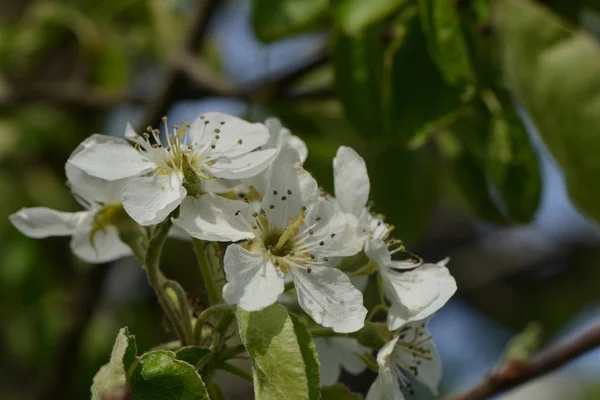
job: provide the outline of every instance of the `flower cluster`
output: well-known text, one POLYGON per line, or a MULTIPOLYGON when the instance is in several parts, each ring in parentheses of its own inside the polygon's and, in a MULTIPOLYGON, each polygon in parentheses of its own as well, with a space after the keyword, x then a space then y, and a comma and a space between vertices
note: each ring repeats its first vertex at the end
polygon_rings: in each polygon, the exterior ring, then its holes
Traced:
MULTIPOLYGON (((340 147, 334 160, 334 195, 326 194, 302 165, 308 154, 306 145, 274 119, 268 119, 264 124, 252 123, 221 113, 205 113, 192 123, 166 129, 164 138, 158 130, 150 128, 138 134, 128 125, 123 139, 99 135, 89 137, 72 153, 65 167, 68 183, 74 195, 88 211, 67 213, 41 208, 22 209, 10 217, 13 224, 26 235, 37 238, 71 234, 73 253, 89 262, 106 262, 132 254, 130 233, 138 232, 143 242, 145 228, 169 220, 190 238, 228 243, 223 260, 227 284, 223 288, 223 299, 248 311, 258 311, 276 302, 293 281, 299 307, 317 323, 338 333, 356 332, 364 326, 368 311, 363 304, 363 295, 346 272, 337 267, 342 259, 364 253, 370 260, 356 274, 379 274, 387 303, 380 305, 387 310, 387 326, 394 336, 378 353, 379 376, 369 392, 368 399, 399 399, 412 391, 411 380, 421 381, 435 393, 441 376, 441 369, 427 326, 428 318, 444 305, 456 290, 456 284, 446 267, 447 260, 432 264, 420 262, 415 256, 396 261, 395 253, 408 254, 400 241, 391 237, 392 227, 379 215, 373 214, 368 207, 370 184, 365 162, 352 148, 340 147)), ((322 349, 346 348, 355 353, 368 350, 349 338, 330 338, 317 345, 322 349)), ((360 358, 339 357, 339 363, 355 372, 362 371, 360 358)))

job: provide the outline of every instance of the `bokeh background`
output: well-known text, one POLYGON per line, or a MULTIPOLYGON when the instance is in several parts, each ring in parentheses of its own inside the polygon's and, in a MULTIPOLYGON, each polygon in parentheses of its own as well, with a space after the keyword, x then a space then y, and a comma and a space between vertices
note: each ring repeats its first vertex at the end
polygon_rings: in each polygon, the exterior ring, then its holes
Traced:
MULTIPOLYGON (((24 237, 10 225, 7 216, 22 207, 43 206, 68 211, 79 210, 64 183, 64 161, 79 142, 94 132, 121 136, 128 120, 139 127, 154 125, 166 114, 171 125, 191 121, 203 111, 222 111, 258 121, 274 115, 309 145, 307 166, 325 189, 332 189, 332 159, 339 145, 353 146, 367 161, 372 183, 373 210, 386 214, 410 249, 430 262, 451 256, 450 267, 458 282, 459 292, 432 320, 432 330, 445 367, 442 394, 455 393, 479 380, 502 359, 508 341, 534 320, 542 326, 541 343, 551 343, 594 322, 600 312, 600 249, 597 225, 569 200, 564 174, 532 122, 506 86, 490 0, 421 1, 233 0, 53 0, 0 0, 0 322, 0 399, 87 399, 93 375, 108 358, 117 330, 126 324, 134 334, 142 351, 171 338, 140 265, 128 258, 110 265, 89 266, 71 256, 67 238, 35 240, 24 237)), ((600 399, 600 352, 592 352, 564 368, 506 394, 506 399, 600 399)), ((600 14, 594 1, 539 1, 570 28, 600 33, 600 14)), ((166 251, 164 271, 183 282, 192 299, 199 290, 199 277, 187 267, 195 262, 190 244, 172 240, 166 251)), ((346 373, 342 378, 353 390, 365 392, 374 375, 354 379, 346 373)), ((228 376, 236 398, 252 398, 247 386, 228 376)))

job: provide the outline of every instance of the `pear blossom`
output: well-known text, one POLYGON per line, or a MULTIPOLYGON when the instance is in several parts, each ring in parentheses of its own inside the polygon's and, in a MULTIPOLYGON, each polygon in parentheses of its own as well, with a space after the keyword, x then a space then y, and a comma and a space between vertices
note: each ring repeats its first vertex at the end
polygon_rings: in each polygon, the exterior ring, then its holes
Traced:
POLYGON ((233 116, 213 112, 200 115, 190 126, 173 127, 172 132, 166 132, 167 138, 166 142, 161 141, 159 131, 149 128, 148 132, 138 135, 129 124, 125 133, 125 139, 97 143, 87 146, 68 161, 90 175, 107 180, 130 178, 124 190, 123 205, 128 214, 141 225, 152 225, 162 221, 175 209, 188 194, 184 184, 184 170, 187 162, 196 176, 202 180, 218 178, 235 180, 254 176, 266 168, 277 154, 276 149, 252 151, 268 142, 270 134, 264 124, 250 123, 233 116))
POLYGON ((249 203, 237 200, 229 200, 210 193, 194 198, 188 197, 182 202, 179 218, 173 222, 197 239, 216 241, 246 241, 241 244, 232 244, 227 248, 224 258, 224 266, 227 282, 223 290, 223 297, 229 303, 236 304, 248 311, 257 311, 275 302, 284 289, 284 280, 287 275, 291 276, 295 284, 299 305, 318 323, 339 332, 354 332, 363 326, 367 311, 362 302, 362 293, 352 285, 349 277, 339 270, 326 265, 330 257, 354 255, 361 250, 362 242, 353 239, 350 225, 336 203, 319 197, 317 183, 301 166, 299 154, 288 146, 283 147, 271 166, 266 190, 260 203, 249 203))
MULTIPOLYGON (((63 212, 43 207, 24 208, 9 216, 10 221, 20 232, 29 237, 36 238, 44 238, 54 236, 71 236, 71 249, 76 256, 89 263, 100 263, 109 262, 132 254, 131 249, 119 239, 117 228, 111 224, 111 219, 116 218, 127 217, 121 205, 121 198, 126 181, 118 180, 110 182, 90 176, 70 164, 66 164, 65 171, 73 195, 86 210, 77 212, 63 212)), ((98 136, 90 140, 109 141, 113 138, 98 136)), ((83 150, 82 145, 73 154, 83 150)))
POLYGON ((269 141, 267 143, 263 148, 280 148, 285 144, 294 149, 298 152, 301 163, 303 164, 307 158, 308 154, 308 148, 304 141, 297 136, 293 135, 290 130, 284 127, 279 119, 272 117, 270 117, 265 120, 265 124, 269 131, 270 135, 269 141))
POLYGON ((435 264, 429 263, 418 265, 413 262, 392 260, 392 255, 404 249, 399 241, 389 238, 392 227, 384 222, 383 217, 369 213, 367 206, 370 188, 370 183, 365 162, 352 148, 342 146, 338 149, 334 162, 334 184, 336 198, 344 212, 352 215, 359 221, 359 230, 368 225, 369 236, 366 240, 364 250, 368 258, 377 265, 383 281, 385 295, 391 303, 387 319, 389 330, 395 330, 410 321, 421 320, 431 315, 444 305, 456 291, 456 283, 446 267, 447 259, 435 264))
POLYGON ((357 354, 371 353, 370 349, 360 345, 356 339, 347 337, 331 337, 329 338, 315 338, 314 341, 317 351, 320 365, 320 380, 321 386, 329 386, 334 384, 338 381, 342 368, 349 373, 355 375, 361 374, 366 368, 365 363, 359 358, 357 354))
POLYGON ((377 361, 379 368, 378 376, 368 392, 366 400, 401 400, 405 398, 404 394, 414 395, 411 379, 415 380, 426 386, 434 396, 438 396, 438 389, 442 375, 441 362, 427 325, 428 320, 412 322, 406 325, 394 336, 392 340, 382 347, 377 356, 377 361))

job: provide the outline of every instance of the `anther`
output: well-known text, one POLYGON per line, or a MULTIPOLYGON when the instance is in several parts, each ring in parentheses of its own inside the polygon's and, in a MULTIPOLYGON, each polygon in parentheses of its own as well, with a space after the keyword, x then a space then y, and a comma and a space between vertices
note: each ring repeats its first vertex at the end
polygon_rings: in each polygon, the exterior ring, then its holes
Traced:
POLYGON ((260 214, 257 212, 255 212, 251 215, 255 218, 260 214))
POLYGON ((164 117, 161 117, 162 122, 163 121, 167 121, 167 117, 166 116, 162 116, 164 117))
POLYGON ((219 130, 218 128, 213 131, 218 134, 219 133, 221 132, 220 129, 219 130))
POLYGON ((279 266, 279 262, 280 261, 276 260, 272 263, 276 266, 279 266))
POLYGON ((323 260, 326 262, 330 261, 329 260, 329 258, 327 257, 323 257, 323 260))
POLYGON ((237 143, 240 145, 243 143, 242 139, 238 139, 237 143))
POLYGON ((216 140, 219 140, 220 139, 220 135, 217 134, 215 137, 216 140))
POLYGON ((307 269, 307 273, 311 273, 312 269, 310 267, 308 268, 307 269))
POLYGON ((301 210, 304 211, 308 210, 307 209, 305 206, 301 206, 301 210))
POLYGON ((321 221, 321 217, 316 217, 315 221, 317 222, 321 221))
POLYGON ((315 232, 311 229, 309 229, 308 232, 309 235, 311 235, 315 232))
POLYGON ((223 125, 225 124, 225 121, 221 121, 220 124, 223 125))
POLYGON ((332 239, 336 236, 335 232, 334 234, 333 232, 330 236, 332 239))
POLYGON ((277 195, 278 193, 277 189, 276 191, 275 189, 273 192, 273 195, 277 195))
POLYGON ((216 145, 213 144, 212 146, 211 144, 211 148, 214 149, 216 148, 216 145))
POLYGON ((283 201, 284 201, 288 198, 286 196, 282 196, 281 199, 283 201))
POLYGON ((253 239, 252 241, 251 239, 247 241, 248 245, 252 245, 253 243, 253 239))
POLYGON ((287 191, 288 195, 292 195, 292 191, 288 189, 287 191))
POLYGON ((204 120, 205 118, 204 114, 203 116, 202 114, 200 117, 201 120, 204 120))
POLYGON ((235 216, 239 216, 240 212, 239 210, 235 212, 235 216))
POLYGON ((313 261, 315 258, 316 257, 312 254, 310 254, 310 257, 313 261))
POLYGON ((254 226, 253 224, 252 229, 258 229, 258 228, 255 224, 254 226))
POLYGON ((289 255, 293 257, 294 255, 295 257, 295 252, 291 251, 290 250, 289 255))
POLYGON ((204 121, 204 124, 207 125, 209 124, 209 121, 204 121))
POLYGON ((274 209, 275 207, 276 206, 272 204, 270 205, 269 206, 270 209, 274 209))
POLYGON ((157 144, 152 144, 152 148, 156 149, 157 148, 160 146, 157 144))
POLYGON ((319 244, 321 246, 322 246, 326 243, 324 241, 320 241, 319 244))

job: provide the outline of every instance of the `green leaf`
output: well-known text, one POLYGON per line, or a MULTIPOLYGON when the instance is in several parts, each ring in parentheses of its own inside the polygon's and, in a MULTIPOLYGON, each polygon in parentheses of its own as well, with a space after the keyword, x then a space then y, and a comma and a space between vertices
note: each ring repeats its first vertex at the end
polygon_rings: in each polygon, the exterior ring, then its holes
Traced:
POLYGON ((361 345, 374 349, 378 350, 391 340, 391 336, 386 324, 385 323, 381 323, 366 321, 364 327, 354 334, 354 336, 361 345))
POLYGON ((184 361, 193 366, 197 368, 209 358, 212 352, 208 349, 196 346, 187 346, 180 349, 175 352, 177 359, 184 361))
POLYGON ((91 396, 92 400, 103 400, 108 394, 125 386, 126 382, 126 372, 135 361, 136 353, 136 345, 134 336, 129 334, 128 327, 123 327, 119 332, 114 344, 109 362, 100 368, 98 372, 94 377, 91 389, 91 396))
POLYGON ((542 327, 540 323, 535 321, 527 324, 523 331, 513 337, 507 345, 504 354, 504 359, 510 361, 518 361, 523 362, 527 360, 533 352, 534 352, 540 347, 541 343, 542 327))
POLYGON ((429 54, 449 84, 454 85, 473 80, 473 74, 468 51, 463 35, 455 2, 451 1, 419 0, 419 9, 422 27, 427 39, 427 46, 429 54))
POLYGON ((332 0, 333 15, 336 25, 344 32, 351 35, 356 34, 372 23, 380 21, 384 19, 406 3, 406 0, 372 0, 368 1, 360 0, 332 0))
POLYGON ((321 388, 321 400, 362 400, 363 396, 360 394, 351 392, 348 387, 341 383, 337 383, 333 385, 321 388))
POLYGON ((506 75, 519 100, 523 103, 550 152, 563 169, 570 197, 576 205, 596 220, 600 222, 600 182, 597 178, 600 171, 600 159, 597 155, 600 150, 600 136, 596 133, 600 122, 600 50, 595 39, 582 32, 570 32, 562 25, 560 19, 545 8, 526 1, 504 0, 497 9, 498 34, 501 40, 502 54, 506 69, 506 75))
POLYGON ((259 40, 266 42, 270 42, 281 38, 288 35, 304 32, 312 29, 318 27, 328 14, 328 0, 252 0, 251 20, 254 31, 259 40))
POLYGON ((254 381, 255 398, 259 400, 270 399, 320 399, 319 365, 314 344, 306 328, 297 318, 290 315, 285 307, 277 303, 257 312, 247 312, 238 307, 237 318, 241 337, 252 361, 254 381))
POLYGON ((379 136, 383 135, 382 86, 383 62, 383 49, 380 36, 380 28, 377 24, 353 36, 337 32, 334 36, 332 54, 332 58, 335 74, 335 87, 344 108, 346 118, 366 137, 379 136))
POLYGON ((209 399, 207 391, 201 378, 192 365, 178 359, 174 352, 166 350, 158 350, 143 354, 132 371, 130 371, 128 378, 129 387, 135 399, 144 400, 162 399, 167 400, 188 400, 209 399))
POLYGON ((429 55, 424 49, 427 45, 427 40, 422 30, 418 16, 412 10, 408 10, 401 16, 407 22, 397 25, 399 34, 388 50, 391 68, 390 75, 390 107, 389 114, 392 133, 404 143, 411 141, 414 137, 439 120, 458 109, 460 105, 460 93, 446 81, 429 55))

